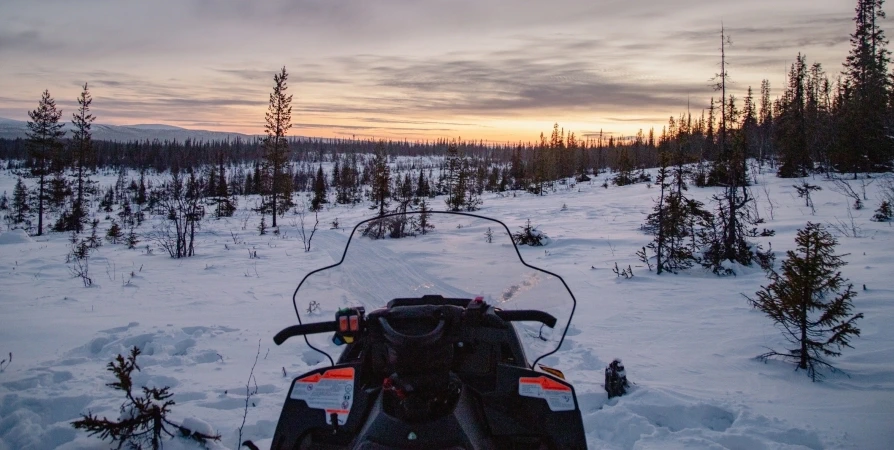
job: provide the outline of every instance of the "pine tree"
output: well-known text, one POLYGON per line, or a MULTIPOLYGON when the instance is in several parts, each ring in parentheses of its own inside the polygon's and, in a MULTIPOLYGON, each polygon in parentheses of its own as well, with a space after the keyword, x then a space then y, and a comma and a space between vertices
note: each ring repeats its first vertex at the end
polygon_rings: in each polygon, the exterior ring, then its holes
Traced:
POLYGON ((838 241, 820 225, 808 222, 805 228, 798 231, 796 239, 797 250, 787 252, 788 259, 782 263, 781 274, 772 270, 767 274, 772 283, 756 293, 756 299, 748 298, 753 307, 765 313, 782 329, 784 337, 795 346, 786 353, 771 351, 758 357, 764 359, 775 357, 796 361, 799 369, 806 369, 812 380, 816 380, 818 367, 823 366, 835 370, 824 358, 840 356, 842 347, 851 347, 850 338, 860 335, 860 330, 855 325, 856 320, 863 318, 862 312, 851 316, 852 300, 857 294, 837 269, 846 264, 840 256, 833 253, 838 241))
MULTIPOLYGON (((87 216, 85 193, 91 182, 89 176, 94 160, 91 126, 95 118, 89 111, 93 99, 85 82, 81 95, 77 100, 79 105, 78 112, 73 114, 72 122, 75 128, 70 147, 70 159, 72 168, 75 173, 75 189, 73 202, 65 231, 72 231, 81 232, 87 216)), ((143 198, 145 203, 145 186, 142 190, 143 198)), ((141 186, 143 181, 141 176, 141 186)))
POLYGON ((327 203, 327 191, 328 189, 325 176, 321 164, 314 178, 313 193, 313 197, 311 201, 311 211, 317 211, 321 210, 323 204, 327 203))
POLYGON ((221 151, 218 155, 218 164, 216 170, 209 175, 208 192, 211 203, 216 205, 214 215, 217 219, 224 217, 232 217, 237 207, 237 200, 227 182, 226 169, 224 162, 224 155, 221 151), (212 182, 216 177, 216 181, 212 182))
MULTIPOLYGON (((264 161, 263 173, 266 178, 266 185, 263 193, 266 197, 262 205, 262 212, 270 212, 272 216, 272 227, 277 228, 277 216, 285 213, 288 208, 292 206, 292 186, 290 173, 290 158, 289 143, 286 136, 291 126, 291 107, 292 95, 286 95, 288 74, 284 66, 280 72, 274 75, 274 88, 269 98, 268 110, 265 116, 265 128, 266 136, 263 142, 264 156, 264 161)), ((254 184, 260 185, 260 173, 255 173, 254 184)))
POLYGON ((426 198, 430 196, 431 190, 427 178, 426 178, 423 170, 420 170, 418 179, 416 187, 415 195, 417 199, 422 199, 426 198))
MULTIPOLYGON (((372 162, 371 173, 371 189, 369 195, 372 204, 369 209, 377 210, 377 217, 381 217, 387 214, 391 196, 391 175, 384 141, 379 141, 376 145, 374 158, 372 162)), ((389 228, 394 233, 394 222, 380 218, 370 221, 362 232, 363 236, 368 236, 374 239, 384 238, 389 228)), ((406 204, 400 204, 397 212, 406 212, 406 204)), ((405 222, 397 223, 398 235, 402 231, 401 227, 405 222)), ((395 220, 402 220, 402 217, 395 220)))
POLYGON ((43 219, 47 194, 47 178, 59 170, 60 152, 62 144, 61 139, 64 135, 63 124, 58 122, 62 114, 61 110, 57 110, 55 103, 48 90, 44 90, 37 109, 29 111, 28 132, 28 144, 31 175, 38 178, 37 196, 38 202, 38 223, 37 236, 43 235, 43 219))
POLYGON ((449 211, 461 211, 465 204, 466 196, 466 192, 468 188, 468 167, 463 156, 455 143, 451 143, 448 147, 445 159, 445 166, 444 170, 446 178, 445 183, 447 198, 445 201, 449 211))
POLYGON ((761 84, 759 118, 759 146, 758 161, 762 168, 764 160, 768 159, 772 162, 775 156, 773 150, 772 140, 774 124, 773 108, 770 98, 770 84, 769 80, 764 79, 761 84))
POLYGON ((840 172, 877 171, 887 171, 891 169, 891 162, 894 155, 894 144, 889 137, 888 124, 889 103, 892 91, 891 82, 887 68, 891 53, 886 48, 888 42, 879 23, 886 17, 882 7, 884 0, 857 0, 854 20, 856 29, 850 40, 852 48, 844 64, 844 77, 842 84, 839 127, 840 143, 835 159, 836 167, 840 172))
POLYGON ((524 187, 527 183, 525 178, 526 168, 522 156, 522 146, 518 145, 513 151, 510 161, 509 175, 513 180, 513 189, 519 189, 524 187))
POLYGON ((663 150, 659 156, 659 165, 656 180, 656 184, 659 189, 659 195, 654 208, 654 212, 647 217, 647 226, 649 230, 656 238, 648 245, 656 254, 656 269, 659 276, 664 270, 669 270, 665 259, 666 255, 668 231, 667 227, 668 223, 668 215, 669 209, 666 202, 668 196, 666 194, 669 188, 668 154, 663 150))
POLYGON ((807 95, 806 89, 807 77, 807 70, 806 57, 799 54, 788 75, 788 86, 780 102, 780 111, 777 119, 776 140, 780 154, 781 164, 778 169, 777 175, 784 178, 803 177, 807 175, 812 167, 807 138, 807 119, 806 115, 807 95))
POLYGON ((128 249, 135 249, 137 244, 140 242, 139 236, 135 231, 134 227, 131 227, 126 237, 126 243, 128 249))
POLYGON ((113 220, 111 225, 106 234, 106 238, 109 242, 113 244, 117 244, 119 240, 123 237, 123 232, 121 228, 116 221, 113 220))
POLYGON ((888 200, 883 200, 873 216, 870 220, 877 222, 889 222, 894 216, 894 210, 888 200))
POLYGON ((370 209, 378 209, 378 216, 385 215, 391 194, 391 176, 388 164, 386 149, 383 141, 379 141, 376 145, 374 158, 372 162, 373 166, 373 177, 371 189, 371 200, 374 202, 370 209))
POLYGON ((617 173, 613 179, 613 183, 618 186, 623 186, 631 184, 635 182, 633 172, 635 164, 629 150, 625 147, 620 147, 617 152, 617 173))
POLYGON ((424 235, 436 227, 431 223, 430 214, 431 216, 431 210, 423 198, 420 204, 418 219, 415 223, 416 225, 416 231, 424 235))
POLYGON ((13 199, 11 207, 11 216, 13 224, 24 224, 28 227, 30 227, 30 223, 31 209, 29 199, 30 194, 28 189, 23 180, 19 177, 13 191, 13 199))
POLYGON ((696 262, 695 245, 687 245, 686 240, 695 238, 696 228, 710 213, 704 210, 702 203, 686 197, 684 192, 688 189, 685 180, 689 173, 685 164, 686 159, 681 145, 676 148, 663 151, 659 156, 659 169, 656 179, 656 184, 659 188, 659 194, 653 213, 648 216, 644 228, 656 238, 647 246, 656 254, 657 273, 668 271, 673 273, 690 267, 696 262), (670 163, 674 163, 672 167, 668 167, 670 163))

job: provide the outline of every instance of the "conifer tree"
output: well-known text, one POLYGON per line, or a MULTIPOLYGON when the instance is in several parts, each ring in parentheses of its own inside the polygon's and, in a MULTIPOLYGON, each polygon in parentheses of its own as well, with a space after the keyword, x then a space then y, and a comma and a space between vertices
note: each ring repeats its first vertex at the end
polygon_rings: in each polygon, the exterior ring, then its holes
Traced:
POLYGON ((782 263, 781 272, 769 271, 768 276, 772 282, 756 293, 756 299, 748 298, 753 307, 767 314, 782 331, 784 336, 794 347, 783 353, 771 351, 758 357, 764 359, 777 357, 796 361, 798 368, 807 370, 809 376, 815 381, 818 367, 834 368, 824 358, 840 356, 842 347, 851 347, 850 339, 861 334, 854 322, 864 317, 862 313, 852 315, 852 300, 856 295, 847 279, 843 278, 838 268, 846 264, 834 251, 838 241, 820 225, 808 222, 805 228, 798 231, 796 239, 797 250, 787 252, 788 259, 782 263))
POLYGON ((625 186, 634 183, 634 175, 633 177, 634 163, 632 156, 631 158, 630 152, 625 146, 617 150, 617 174, 613 179, 613 183, 618 186, 625 186))
POLYGON ((428 206, 426 201, 423 197, 419 207, 419 212, 418 219, 415 223, 416 227, 416 231, 424 235, 436 227, 431 223, 430 214, 431 216, 431 210, 428 206))
MULTIPOLYGON (((267 178, 264 188, 265 199, 262 205, 262 211, 272 213, 272 227, 277 227, 277 216, 285 213, 287 209, 293 205, 292 198, 292 184, 290 174, 290 153, 287 133, 291 127, 292 95, 286 95, 288 74, 284 66, 280 72, 274 75, 274 87, 269 99, 268 110, 265 115, 265 128, 266 136, 263 141, 264 159, 263 175, 267 178)), ((258 169, 253 180, 256 186, 261 186, 260 174, 258 169)))
POLYGON ((390 185, 391 181, 390 169, 388 165, 385 145, 383 141, 379 141, 376 145, 375 150, 375 155, 373 161, 373 177, 371 189, 371 199, 373 202, 371 209, 378 209, 378 216, 386 215, 386 208, 388 207, 391 193, 390 185))
POLYGON ((327 185, 325 176, 321 164, 314 178, 313 193, 313 197, 311 201, 311 211, 320 211, 323 204, 327 203, 327 185))
POLYGON ((462 211, 466 202, 466 194, 469 189, 469 176, 468 163, 466 159, 460 152, 456 144, 452 142, 448 147, 445 164, 447 198, 445 201, 449 211, 462 211))
POLYGON ((894 144, 889 136, 888 118, 891 89, 891 79, 887 69, 891 53, 886 47, 888 42, 879 23, 886 17, 882 7, 885 0, 857 0, 854 20, 856 29, 850 40, 852 48, 844 64, 844 78, 842 82, 839 128, 839 147, 834 160, 840 172, 887 171, 891 169, 891 162, 894 155, 894 144))
POLYGON ((209 177, 208 187, 210 202, 216 205, 214 216, 218 218, 225 217, 231 217, 235 212, 237 205, 237 199, 232 194, 232 190, 227 182, 226 169, 224 163, 224 156, 222 151, 218 155, 218 165, 216 169, 209 177), (212 182, 216 176, 216 182, 212 182))
POLYGON ((431 190, 427 178, 426 178, 423 170, 420 170, 418 180, 416 186, 416 190, 415 195, 418 199, 422 199, 426 198, 430 196, 431 190))
POLYGON ((57 110, 54 99, 50 95, 49 91, 45 90, 39 103, 38 108, 29 112, 28 131, 27 133, 31 175, 38 178, 37 194, 38 206, 38 223, 37 236, 43 235, 43 219, 47 194, 47 178, 59 170, 60 152, 62 144, 61 139, 64 135, 63 124, 59 122, 62 114, 61 110, 57 110))
POLYGON ((774 161, 773 142, 772 138, 774 125, 773 106, 770 99, 770 84, 769 80, 763 79, 761 85, 759 111, 759 128, 758 161, 762 168, 765 160, 769 159, 771 163, 774 161))
POLYGON ((663 150, 659 156, 659 165, 656 180, 656 184, 659 189, 659 195, 655 205, 654 212, 647 217, 647 227, 655 237, 654 241, 648 245, 656 253, 656 270, 659 275, 664 271, 668 270, 665 259, 667 244, 667 239, 668 209, 666 206, 667 195, 666 194, 669 188, 668 171, 668 153, 663 150))
POLYGON ((805 56, 799 54, 796 60, 792 65, 788 75, 788 85, 780 102, 780 109, 776 128, 777 137, 776 141, 779 148, 781 162, 776 175, 785 178, 803 177, 807 175, 812 166, 807 138, 807 119, 806 115, 807 95, 806 89, 807 77, 807 66, 805 56))
MULTIPOLYGON (((70 159, 75 178, 75 189, 73 203, 71 208, 70 215, 65 231, 75 231, 79 234, 83 229, 87 214, 85 194, 91 182, 89 178, 90 172, 93 166, 94 159, 91 127, 95 118, 90 112, 90 106, 92 102, 92 97, 88 89, 87 83, 85 83, 81 94, 77 99, 79 107, 77 112, 73 114, 72 122, 75 128, 72 138, 70 155, 70 159)), ((145 188, 143 184, 142 195, 145 203, 145 188)))
POLYGON ((509 172, 510 176, 513 180, 513 189, 519 189, 523 187, 527 184, 525 178, 526 168, 522 156, 522 146, 519 144, 513 151, 511 156, 509 172))
POLYGON ((109 242, 113 244, 117 244, 119 240, 123 238, 123 232, 120 226, 117 222, 113 220, 111 225, 106 234, 106 238, 109 242))
POLYGON ((30 221, 31 209, 29 199, 29 191, 23 180, 19 177, 13 191, 13 199, 11 207, 11 216, 13 224, 24 224, 28 227, 30 227, 30 221))
MULTIPOLYGON (((377 217, 381 217, 388 213, 387 207, 390 203, 391 191, 391 175, 384 141, 379 141, 376 145, 374 158, 372 162, 371 186, 370 197, 373 203, 369 209, 378 209, 377 217)), ((396 226, 396 234, 401 234, 406 223, 401 221, 403 217, 397 219, 400 223, 381 218, 369 222, 367 226, 363 231, 363 235, 377 239, 384 238, 389 227, 394 235, 396 226)), ((406 212, 406 203, 399 205, 397 212, 406 212)))

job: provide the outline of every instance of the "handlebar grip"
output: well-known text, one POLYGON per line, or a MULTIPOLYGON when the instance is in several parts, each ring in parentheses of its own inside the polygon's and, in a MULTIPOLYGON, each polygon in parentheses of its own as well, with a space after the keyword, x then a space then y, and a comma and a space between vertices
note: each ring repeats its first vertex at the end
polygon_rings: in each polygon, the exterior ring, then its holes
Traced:
POLYGON ((557 322, 556 318, 550 314, 542 311, 534 310, 496 310, 496 315, 505 321, 509 322, 516 321, 530 321, 539 322, 544 324, 551 328, 554 328, 557 322))
POLYGON ((280 345, 288 339, 292 337, 304 335, 331 332, 335 332, 337 329, 337 323, 333 321, 331 322, 321 322, 290 326, 282 330, 275 335, 273 339, 276 345, 280 345))

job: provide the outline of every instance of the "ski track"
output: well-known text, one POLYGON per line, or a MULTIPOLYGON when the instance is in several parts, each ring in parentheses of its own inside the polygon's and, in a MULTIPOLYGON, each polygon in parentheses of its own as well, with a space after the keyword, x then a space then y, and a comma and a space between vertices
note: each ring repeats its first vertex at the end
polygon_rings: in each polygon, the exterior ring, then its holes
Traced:
MULTIPOLYGON (((656 192, 639 185, 602 189, 601 179, 543 197, 506 198, 486 197, 482 214, 505 220, 513 232, 529 218, 553 239, 549 247, 521 249, 527 262, 561 274, 578 297, 578 310, 561 351, 542 362, 561 368, 575 385, 590 449, 704 448, 753 449, 889 448, 894 439, 894 313, 889 301, 894 290, 891 225, 870 223, 871 206, 856 215, 864 229, 864 239, 840 239, 850 265, 842 269, 860 291, 854 309, 866 313, 861 335, 836 363, 848 374, 828 374, 824 383, 811 383, 788 363, 753 361, 765 346, 781 347, 779 331, 743 301, 766 280, 757 268, 738 268, 738 276, 721 279, 697 269, 659 278, 637 263, 634 254, 649 238, 637 230, 656 192), (623 356, 633 387, 628 395, 609 400, 602 387, 604 366, 615 356, 623 356), (615 263, 634 266, 633 280, 618 279, 610 270, 615 263)), ((69 423, 88 411, 117 418, 121 396, 104 385, 112 380, 104 366, 115 356, 135 345, 144 352, 138 359, 142 371, 133 377, 139 385, 172 387, 175 421, 200 418, 224 438, 210 448, 235 448, 249 390, 249 405, 241 437, 268 446, 291 378, 323 360, 297 339, 277 348, 269 342, 274 332, 295 322, 290 295, 304 273, 339 260, 349 230, 321 230, 314 236, 312 252, 304 253, 293 226, 283 225, 284 237, 256 236, 254 215, 243 231, 244 209, 236 217, 203 224, 196 257, 180 261, 105 244, 91 263, 96 286, 84 289, 63 264, 67 235, 32 237, 0 232, 0 358, 13 351, 14 361, 0 373, 0 449, 106 449, 108 445, 73 429, 69 423), (251 383, 246 383, 256 355, 258 360, 251 383), (248 259, 246 250, 258 251, 257 259, 248 259)), ((789 194, 791 181, 765 175, 758 181, 769 184, 778 217, 766 225, 778 232, 771 240, 779 258, 793 246, 792 235, 807 220, 827 223, 845 215, 848 200, 826 188, 816 193, 817 217, 800 207, 801 200, 789 194)), ((378 282, 372 264, 395 259, 389 249, 356 240, 348 254, 356 263, 345 287, 356 299, 370 299, 366 288, 378 282)), ((447 296, 470 296, 421 265, 395 263, 407 285, 429 286, 447 296)), ((343 223, 355 223, 371 214, 364 208, 338 208, 325 213, 343 223)), ((15 177, 0 173, 0 190, 11 192, 15 177)), ((199 448, 179 441, 165 445, 166 449, 199 448)), ((523 288, 524 280, 510 280, 505 291, 523 288)), ((406 289, 386 286, 383 298, 406 289)), ((693 190, 707 199, 712 190, 693 190)), ((115 180, 109 176, 99 178, 104 185, 115 180)), ((765 203, 758 207, 767 216, 765 203)))

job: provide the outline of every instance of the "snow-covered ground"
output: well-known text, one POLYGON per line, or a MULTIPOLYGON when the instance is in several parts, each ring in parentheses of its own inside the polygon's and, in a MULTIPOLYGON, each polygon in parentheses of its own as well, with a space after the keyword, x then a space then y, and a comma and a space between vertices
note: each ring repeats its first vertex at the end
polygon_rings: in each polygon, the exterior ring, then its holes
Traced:
MULTIPOLYGON (((869 186, 866 210, 852 211, 861 237, 839 237, 839 253, 847 253, 843 274, 856 286, 855 312, 863 312, 862 333, 835 363, 845 374, 825 372, 825 381, 815 383, 788 363, 753 359, 768 348, 785 349, 785 342, 768 318, 751 308, 745 299, 767 282, 761 269, 740 267, 734 277, 721 278, 698 268, 676 275, 657 275, 640 264, 634 253, 651 240, 639 230, 658 191, 643 184, 603 189, 601 178, 544 196, 486 194, 480 214, 503 220, 514 230, 529 219, 552 239, 547 247, 521 249, 526 261, 562 275, 578 298, 578 311, 562 350, 549 363, 563 370, 577 389, 590 448, 729 448, 733 449, 818 448, 885 449, 894 446, 894 251, 894 228, 889 224, 868 221, 878 204, 879 181, 869 186), (622 357, 635 388, 625 397, 608 400, 602 386, 604 366, 615 357, 622 357), (614 265, 633 265, 633 279, 617 278, 614 265)), ((328 229, 333 218, 348 226, 373 214, 365 207, 335 207, 320 213, 321 229, 305 254, 291 213, 281 220, 282 235, 257 235, 258 218, 247 211, 250 201, 242 200, 235 218, 203 221, 195 257, 175 260, 159 249, 148 255, 142 243, 136 251, 105 243, 89 262, 95 285, 86 289, 64 263, 69 246, 65 233, 30 238, 16 232, 0 232, 0 357, 13 352, 13 360, 0 374, 0 449, 109 448, 106 444, 73 429, 69 423, 88 411, 117 418, 121 395, 104 385, 113 380, 104 366, 133 345, 141 347, 139 384, 171 387, 174 395, 173 420, 199 418, 224 437, 219 445, 235 449, 244 413, 247 380, 256 356, 257 363, 243 436, 268 445, 292 377, 310 368, 305 346, 297 339, 276 347, 271 336, 295 321, 290 298, 297 283, 310 270, 332 263, 345 243, 347 231, 328 229)), ((759 196, 758 210, 777 235, 756 241, 777 251, 777 264, 794 245, 794 233, 808 221, 827 223, 850 222, 847 210, 851 202, 820 177, 807 180, 824 188, 814 194, 815 215, 795 193, 795 180, 781 180, 767 172, 752 191, 759 196)), ((460 280, 463 273, 440 274, 438 263, 415 262, 419 270, 460 280)), ((5 173, 0 176, 0 190, 11 194, 15 179, 5 173)), ((691 188, 692 195, 707 200, 715 190, 691 188)))

